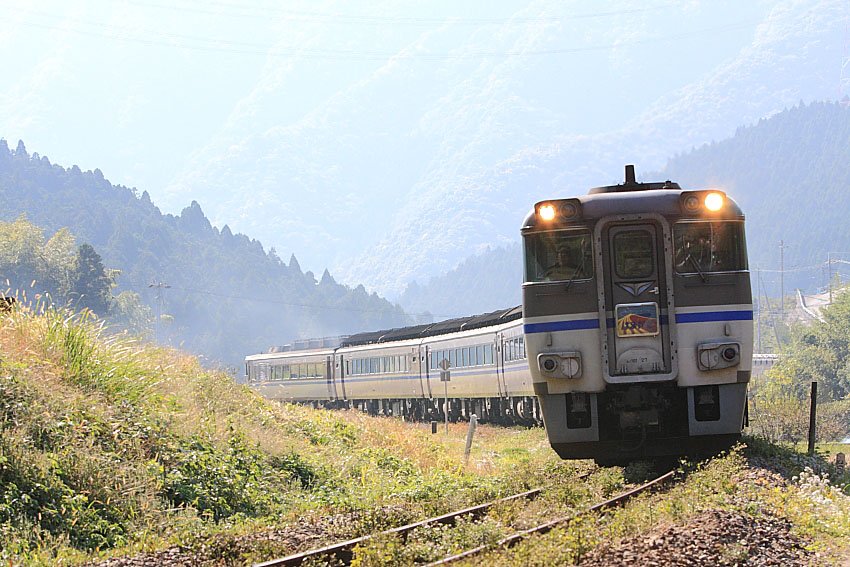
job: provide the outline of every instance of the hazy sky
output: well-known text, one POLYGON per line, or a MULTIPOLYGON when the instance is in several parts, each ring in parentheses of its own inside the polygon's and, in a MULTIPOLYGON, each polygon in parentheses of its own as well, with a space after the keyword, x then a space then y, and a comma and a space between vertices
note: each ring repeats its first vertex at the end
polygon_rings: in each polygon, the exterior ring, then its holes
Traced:
MULTIPOLYGON (((560 135, 596 136, 617 130, 675 92, 700 83, 746 51, 784 9, 806 14, 807 1, 621 1, 425 2, 403 1, 357 2, 118 1, 114 2, 0 1, 0 134, 13 147, 22 138, 29 149, 67 167, 99 168, 110 181, 147 190, 164 212, 177 213, 196 198, 214 223, 257 237, 286 257, 294 251, 305 269, 341 268, 352 253, 378 242, 382 221, 412 198, 407 191, 429 177, 441 155, 468 155, 468 163, 486 168, 526 148, 551 143, 560 135), (478 132, 474 139, 455 143, 460 123, 472 116, 478 132), (485 146, 494 132, 505 136, 486 151, 470 151, 485 146), (352 216, 364 219, 359 232, 346 222, 352 216)), ((834 92, 822 92, 821 98, 837 97, 841 60, 835 56, 834 92)))

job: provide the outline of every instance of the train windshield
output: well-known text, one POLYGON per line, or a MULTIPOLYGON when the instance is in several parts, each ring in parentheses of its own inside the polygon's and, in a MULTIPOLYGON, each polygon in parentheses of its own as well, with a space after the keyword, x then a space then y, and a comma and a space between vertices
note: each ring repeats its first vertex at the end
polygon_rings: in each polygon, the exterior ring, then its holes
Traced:
POLYGON ((677 273, 697 273, 739 271, 748 269, 743 223, 726 221, 678 222, 674 227, 675 265, 677 273))
POLYGON ((588 230, 571 230, 534 233, 524 237, 525 245, 525 282, 542 282, 587 279, 592 277, 593 265, 591 236, 588 230))

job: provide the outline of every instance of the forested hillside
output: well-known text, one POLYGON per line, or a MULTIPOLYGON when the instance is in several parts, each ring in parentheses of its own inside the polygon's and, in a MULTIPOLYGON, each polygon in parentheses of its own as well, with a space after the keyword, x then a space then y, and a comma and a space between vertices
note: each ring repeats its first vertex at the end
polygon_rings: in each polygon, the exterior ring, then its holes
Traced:
POLYGON ((155 291, 147 286, 156 281, 170 285, 162 290, 161 340, 228 364, 237 364, 245 354, 307 336, 326 336, 401 325, 410 321, 401 308, 365 291, 361 285, 353 289, 336 283, 326 270, 318 282, 311 271, 303 274, 294 256, 285 264, 273 250, 265 252, 260 242, 241 234, 233 234, 226 225, 220 229, 212 227, 196 201, 182 211, 181 216, 163 215, 144 191, 140 196, 135 189, 112 185, 99 170, 83 172, 76 166, 66 169, 35 153, 30 156, 22 142, 11 152, 5 140, 0 140, 0 221, 12 221, 24 214, 31 223, 52 234, 67 226, 79 243, 90 243, 102 257, 105 265, 121 271, 115 293, 128 289, 141 294, 147 304, 156 310, 155 291))
MULTIPOLYGON (((785 291, 790 294, 795 287, 811 290, 824 284, 822 265, 830 251, 833 258, 850 259, 850 223, 847 219, 850 208, 850 108, 836 103, 801 104, 750 126, 739 128, 732 138, 700 147, 671 158, 664 170, 657 172, 642 171, 639 162, 636 167, 641 181, 675 180, 684 188, 721 188, 740 203, 747 216, 747 236, 751 269, 779 270, 779 240, 785 243, 785 291)), ((411 283, 399 301, 407 309, 457 315, 506 307, 519 300, 521 279, 521 251, 518 244, 470 257, 452 270, 423 284, 411 283)), ((762 276, 769 296, 779 295, 778 274, 768 272, 762 276)), ((556 194, 551 197, 567 197, 571 194, 556 194)), ((843 264, 832 267, 837 272, 843 264)))
MULTIPOLYGON (((733 138, 707 145, 671 159, 661 173, 644 175, 644 179, 673 179, 685 187, 716 187, 724 190, 739 202, 747 215, 747 237, 751 268, 779 269, 779 240, 785 243, 785 268, 795 269, 825 262, 828 253, 847 259, 850 251, 850 224, 847 219, 850 208, 850 108, 837 103, 814 103, 806 106, 802 104, 747 127, 739 128, 733 138)), ((824 284, 822 270, 816 269, 786 273, 786 292, 798 287, 810 290, 824 284)), ((771 286, 769 293, 778 294, 778 286, 771 286)))
POLYGON ((479 254, 469 257, 453 269, 422 284, 411 282, 399 298, 399 302, 408 312, 431 313, 436 320, 452 317, 483 313, 520 304, 521 300, 522 266, 521 246, 517 243, 503 247, 490 248, 479 254))

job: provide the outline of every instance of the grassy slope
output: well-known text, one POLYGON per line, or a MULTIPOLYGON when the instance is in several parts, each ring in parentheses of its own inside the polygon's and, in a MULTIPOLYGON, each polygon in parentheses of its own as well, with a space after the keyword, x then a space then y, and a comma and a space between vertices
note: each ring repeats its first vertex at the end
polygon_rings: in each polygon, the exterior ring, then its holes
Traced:
POLYGON ((544 461, 565 474, 574 467, 561 465, 550 452, 541 431, 480 428, 478 439, 492 449, 476 453, 467 467, 462 458, 465 424, 453 425, 451 434, 433 436, 422 426, 395 421, 371 419, 354 412, 334 413, 268 403, 220 373, 203 369, 193 357, 139 343, 127 337, 102 336, 94 322, 52 311, 40 314, 17 312, 0 318, 0 428, 0 560, 11 557, 44 564, 60 559, 77 562, 102 549, 154 549, 179 540, 187 533, 228 530, 245 531, 260 526, 285 523, 304 516, 403 505, 406 514, 420 515, 440 511, 523 488, 538 475, 529 471, 544 461))
MULTIPOLYGON (((17 312, 0 319, 0 563, 44 565, 75 564, 110 555, 126 555, 180 545, 182 550, 225 546, 248 534, 278 529, 286 533, 338 516, 345 519, 324 532, 325 541, 347 538, 538 485, 548 486, 547 496, 530 505, 502 511, 495 519, 526 526, 622 489, 632 471, 604 469, 582 484, 571 478, 588 463, 560 462, 548 448, 543 431, 480 427, 469 464, 462 459, 466 424, 452 424, 450 434, 431 435, 428 427, 392 419, 374 419, 355 412, 328 412, 264 402, 223 374, 203 369, 194 358, 122 337, 101 336, 95 322, 54 312, 35 314, 17 312)), ((619 520, 600 523, 599 540, 622 537, 663 519, 678 520, 721 501, 737 489, 728 480, 745 466, 735 454, 710 465, 667 504, 656 504, 647 518, 638 505, 619 520)), ((359 551, 360 564, 407 564, 411 553, 434 558, 444 551, 499 537, 507 528, 491 521, 452 533, 426 533, 419 550, 392 542, 359 551)), ((816 523, 816 505, 796 485, 755 496, 788 511, 808 510, 800 529, 823 543, 850 536, 850 509, 838 495, 828 528, 816 523)), ((292 551, 299 544, 272 542, 239 548, 234 564, 267 559, 292 551)), ((564 559, 565 550, 587 547, 574 531, 564 530, 539 548, 542 559, 564 559)), ((763 456, 797 471, 811 461, 784 454, 763 456)), ((755 451, 763 455, 775 450, 769 445, 755 451)), ((817 499, 826 490, 815 486, 817 499)))

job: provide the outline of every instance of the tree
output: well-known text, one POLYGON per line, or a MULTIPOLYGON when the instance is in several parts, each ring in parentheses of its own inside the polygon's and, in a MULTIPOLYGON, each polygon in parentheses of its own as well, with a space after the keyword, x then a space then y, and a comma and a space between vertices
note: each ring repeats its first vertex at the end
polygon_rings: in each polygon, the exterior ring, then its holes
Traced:
POLYGON ((71 292, 68 297, 75 303, 76 310, 86 308, 97 314, 102 316, 108 313, 111 302, 111 291, 113 280, 106 272, 100 256, 91 245, 85 243, 79 246, 72 281, 71 292))

